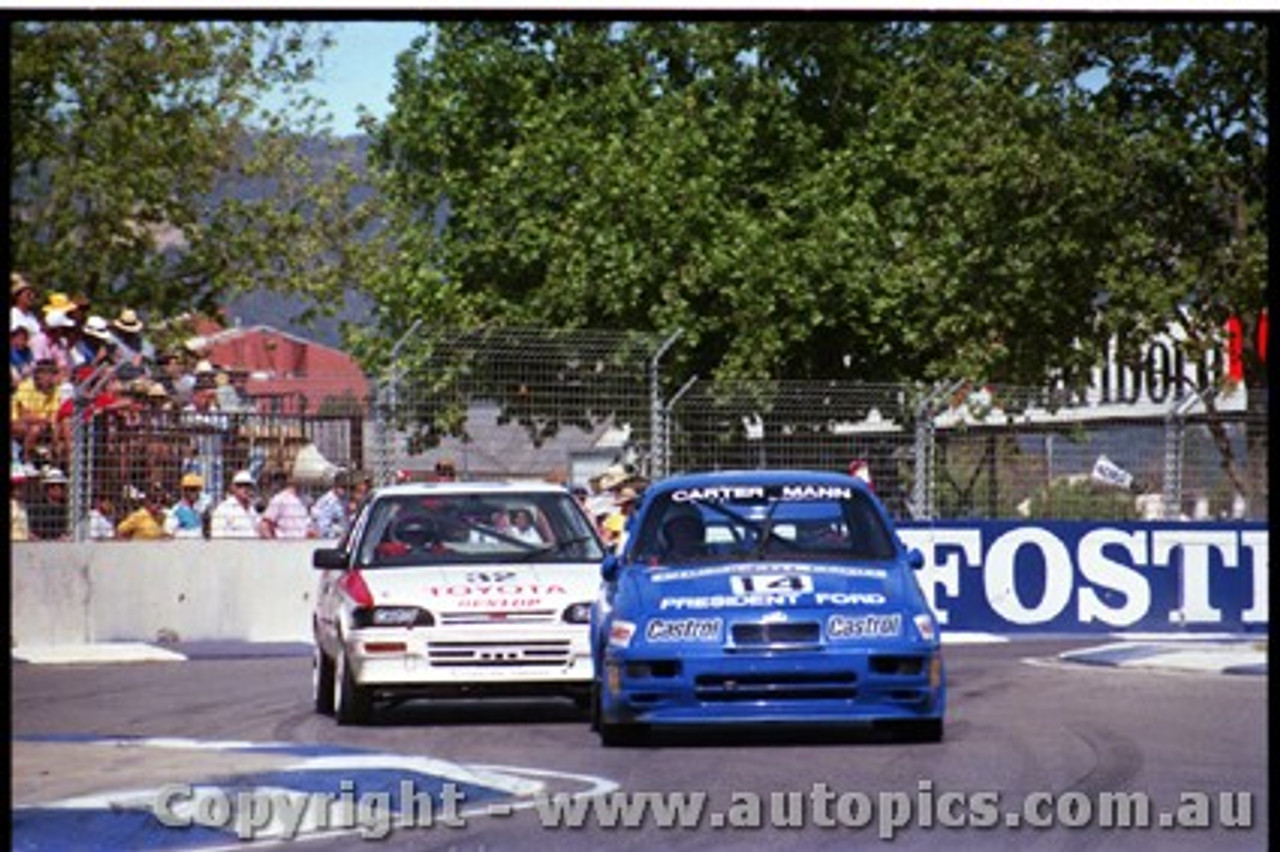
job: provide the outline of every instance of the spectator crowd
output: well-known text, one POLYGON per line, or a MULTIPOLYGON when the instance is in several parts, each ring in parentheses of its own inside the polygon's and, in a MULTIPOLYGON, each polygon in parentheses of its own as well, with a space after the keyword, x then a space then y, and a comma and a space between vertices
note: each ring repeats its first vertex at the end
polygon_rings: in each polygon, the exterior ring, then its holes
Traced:
MULTIPOLYGON (((146 540, 191 538, 332 539, 341 536, 373 482, 369 476, 339 469, 317 496, 306 492, 286 469, 269 469, 263 458, 250 458, 246 469, 226 470, 229 416, 254 413, 255 407, 246 390, 247 372, 213 364, 200 338, 158 348, 149 332, 165 330, 163 322, 149 327, 135 308, 124 307, 111 319, 95 312, 89 299, 52 291, 45 299, 25 276, 11 272, 10 349, 11 407, 11 541, 76 539, 69 480, 78 425, 93 425, 94 470, 80 537, 96 540, 146 540), (159 440, 157 424, 177 425, 186 448, 175 453, 174 442, 159 440)), ((645 483, 629 466, 613 465, 574 492, 608 547, 621 545, 627 518, 645 483)), ((458 477, 451 461, 440 461, 430 479, 450 482, 458 477)), ((394 480, 409 481, 410 473, 399 470, 394 480)))
MULTIPOLYGON (((211 363, 205 343, 196 338, 158 350, 149 331, 161 331, 163 324, 149 328, 135 308, 125 307, 110 319, 95 312, 88 298, 52 291, 45 299, 24 275, 11 272, 10 347, 11 409, 11 541, 74 539, 69 494, 77 415, 105 440, 92 445, 96 470, 85 517, 86 537, 96 539, 235 538, 331 538, 342 534, 359 496, 347 471, 338 471, 323 494, 313 501, 284 470, 267 471, 260 458, 230 477, 226 495, 218 494, 225 479, 223 451, 229 415, 251 414, 256 409, 246 390, 247 372, 211 363), (188 447, 175 451, 173 442, 155 440, 161 423, 183 427, 188 447)), ((370 478, 356 477, 364 489, 370 478)))

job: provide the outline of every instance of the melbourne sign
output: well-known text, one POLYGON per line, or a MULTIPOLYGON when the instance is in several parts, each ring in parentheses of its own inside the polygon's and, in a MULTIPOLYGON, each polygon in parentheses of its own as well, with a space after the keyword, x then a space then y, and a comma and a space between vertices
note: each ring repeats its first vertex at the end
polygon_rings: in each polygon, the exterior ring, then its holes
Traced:
POLYGON ((1269 536, 1265 523, 1203 523, 1005 522, 969 522, 903 523, 898 529, 905 544, 924 553, 924 564, 916 576, 941 625, 948 629, 996 632, 1163 631, 1266 631, 1268 622, 1269 536))

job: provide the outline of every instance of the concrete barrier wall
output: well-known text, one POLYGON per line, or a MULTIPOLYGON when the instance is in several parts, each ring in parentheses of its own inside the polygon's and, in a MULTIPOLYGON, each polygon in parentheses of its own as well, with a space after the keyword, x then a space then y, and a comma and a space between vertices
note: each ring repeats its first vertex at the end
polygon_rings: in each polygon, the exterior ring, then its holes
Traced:
POLYGON ((125 641, 155 641, 165 635, 183 640, 310 641, 310 613, 318 575, 310 566, 316 542, 195 541, 12 544, 11 603, 11 643, 16 646, 125 641))
MULTIPOLYGON (((994 632, 1223 631, 1268 631, 1269 535, 1265 524, 1028 522, 994 521, 901 525, 903 541, 925 553, 925 564, 917 576, 944 629, 994 632)), ((310 641, 310 614, 319 575, 310 565, 317 542, 194 541, 13 544, 11 582, 12 644, 49 645, 120 641, 154 642, 165 637, 181 640, 310 641)))

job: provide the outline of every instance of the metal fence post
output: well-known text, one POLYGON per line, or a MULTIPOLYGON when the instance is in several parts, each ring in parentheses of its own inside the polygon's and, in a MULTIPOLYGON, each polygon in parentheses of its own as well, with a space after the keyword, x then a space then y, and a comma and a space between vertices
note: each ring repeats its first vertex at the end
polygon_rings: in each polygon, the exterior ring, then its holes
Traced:
POLYGON ((923 398, 916 411, 915 433, 913 450, 914 460, 914 478, 910 509, 915 520, 933 520, 936 514, 935 497, 935 463, 936 457, 935 428, 933 413, 936 400, 952 395, 966 383, 962 381, 957 381, 946 387, 936 386, 923 398))
POLYGON ((423 320, 419 318, 400 336, 390 350, 388 368, 377 385, 376 417, 378 441, 378 468, 375 472, 376 485, 387 485, 393 481, 396 464, 396 440, 395 423, 398 418, 400 382, 403 372, 398 360, 400 350, 410 337, 420 326, 423 320))
POLYGON ((1183 497, 1183 472, 1185 461, 1185 419, 1197 402, 1203 402, 1203 396, 1193 389, 1189 394, 1176 400, 1174 405, 1170 407, 1165 418, 1165 441, 1162 492, 1163 509, 1162 514, 1165 520, 1176 520, 1180 517, 1183 497))
POLYGON ((93 476, 91 461, 91 447, 90 424, 86 422, 85 413, 89 407, 86 398, 86 387, 91 379, 84 383, 73 385, 72 442, 69 463, 70 492, 68 525, 74 542, 83 542, 89 538, 88 509, 92 502, 89 492, 93 476))
POLYGON ((672 418, 674 407, 680 400, 699 380, 699 375, 693 374, 664 405, 663 414, 663 466, 660 473, 661 477, 667 477, 670 473, 672 434, 672 418))
POLYGON ((926 397, 917 409, 913 445, 914 479, 912 488, 911 507, 913 517, 917 520, 932 520, 934 512, 932 502, 933 490, 932 486, 934 441, 934 426, 932 418, 930 397, 926 397))
POLYGON ((666 444, 667 430, 665 419, 669 411, 662 404, 660 382, 660 360, 671 347, 684 333, 682 329, 678 329, 661 344, 650 359, 650 477, 655 479, 667 476, 669 472, 669 449, 666 444))

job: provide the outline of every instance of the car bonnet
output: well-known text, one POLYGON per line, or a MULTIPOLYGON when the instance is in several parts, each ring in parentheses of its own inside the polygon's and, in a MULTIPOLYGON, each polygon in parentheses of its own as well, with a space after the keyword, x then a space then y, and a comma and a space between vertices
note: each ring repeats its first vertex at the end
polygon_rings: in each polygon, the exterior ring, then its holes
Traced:
POLYGON ((878 608, 901 606, 909 602, 903 584, 907 576, 904 568, 894 562, 869 562, 862 563, 766 563, 734 562, 703 566, 662 568, 656 567, 635 572, 633 590, 638 607, 647 612, 760 607, 863 607, 878 608))
POLYGON ((522 609, 589 601, 596 597, 599 581, 599 569, 596 563, 575 564, 430 566, 366 570, 361 573, 376 604, 416 605, 431 609, 435 607, 476 607, 522 609))

